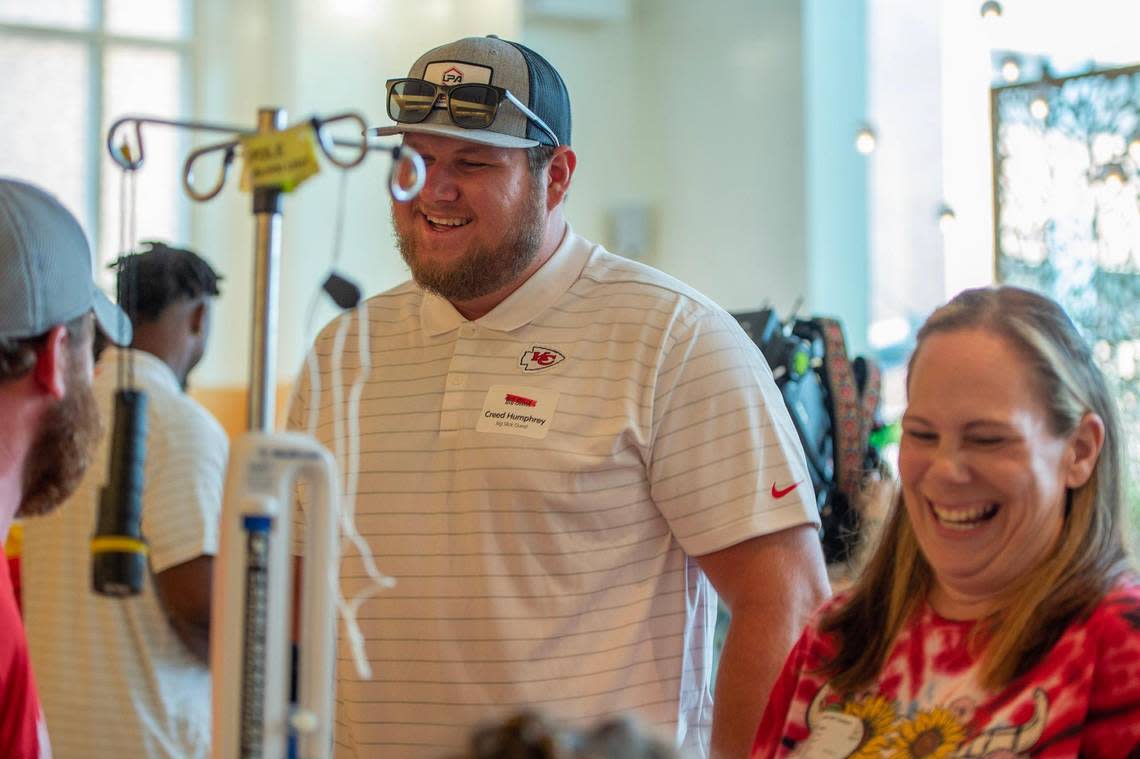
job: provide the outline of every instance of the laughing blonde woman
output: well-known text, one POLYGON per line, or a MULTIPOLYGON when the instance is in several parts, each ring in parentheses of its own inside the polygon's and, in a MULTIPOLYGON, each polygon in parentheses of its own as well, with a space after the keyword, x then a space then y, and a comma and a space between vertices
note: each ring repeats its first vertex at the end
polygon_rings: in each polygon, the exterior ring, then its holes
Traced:
POLYGON ((1107 385, 1072 322, 1057 304, 1030 291, 1004 287, 966 291, 935 312, 921 329, 908 369, 908 394, 899 459, 901 485, 877 549, 854 587, 825 606, 795 646, 773 691, 754 743, 753 757, 1140 757, 1140 585, 1124 549, 1124 438, 1107 385))

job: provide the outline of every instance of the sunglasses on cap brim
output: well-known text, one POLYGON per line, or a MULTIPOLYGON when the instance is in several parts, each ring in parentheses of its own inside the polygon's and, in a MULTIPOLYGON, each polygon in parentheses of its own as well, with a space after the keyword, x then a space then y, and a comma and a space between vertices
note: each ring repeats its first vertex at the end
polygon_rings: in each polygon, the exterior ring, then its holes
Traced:
POLYGON ((402 78, 387 81, 387 113, 394 122, 411 124, 423 122, 433 111, 440 96, 444 96, 451 121, 457 126, 467 129, 487 129, 493 124, 503 101, 508 101, 513 105, 550 138, 553 147, 558 147, 560 142, 551 128, 507 89, 488 84, 476 83, 466 83, 451 85, 438 84, 422 79, 402 78))

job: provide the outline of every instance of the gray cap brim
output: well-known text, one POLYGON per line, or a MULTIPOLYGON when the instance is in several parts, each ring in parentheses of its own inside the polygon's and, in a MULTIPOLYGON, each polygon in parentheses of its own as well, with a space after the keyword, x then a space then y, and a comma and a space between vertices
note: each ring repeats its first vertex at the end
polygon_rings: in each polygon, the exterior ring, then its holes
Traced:
POLYGON ((132 329, 130 320, 120 307, 115 304, 99 289, 95 288, 93 296, 93 310, 99 327, 111 342, 118 346, 125 347, 130 345, 132 338, 132 329))
POLYGON ((370 128, 369 133, 381 136, 389 136, 406 133, 420 133, 446 137, 498 147, 513 148, 530 148, 540 145, 540 141, 521 138, 496 132, 484 130, 469 129, 447 124, 424 123, 420 124, 399 124, 389 127, 370 128))

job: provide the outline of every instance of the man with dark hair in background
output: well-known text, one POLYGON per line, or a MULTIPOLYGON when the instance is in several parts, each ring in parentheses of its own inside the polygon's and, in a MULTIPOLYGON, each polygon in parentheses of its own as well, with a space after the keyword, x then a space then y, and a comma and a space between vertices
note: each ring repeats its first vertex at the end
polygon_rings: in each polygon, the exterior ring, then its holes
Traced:
MULTIPOLYGON (((40 189, 16 180, 0 178, 0 416, 5 428, 0 440, 0 535, 6 535, 13 518, 48 514, 72 493, 87 467, 100 424, 92 389, 91 345, 96 323, 113 343, 130 342, 129 323, 91 280, 91 252, 79 223, 59 202, 40 189)), ((0 744, 7 759, 33 759, 52 756, 29 663, 28 648, 10 584, 7 561, 0 560, 0 744)))
MULTIPOLYGON (((188 376, 204 354, 209 335, 211 306, 220 277, 194 252, 151 241, 148 251, 119 258, 120 299, 135 328, 130 351, 112 351, 100 359, 93 390, 103 414, 110 414, 121 362, 133 361, 134 384, 148 396, 148 427, 141 528, 149 550, 150 574, 139 596, 124 599, 100 597, 91 592, 89 541, 96 521, 99 491, 106 477, 105 466, 91 468, 65 510, 25 527, 23 582, 25 618, 57 759, 144 757, 192 759, 209 755, 210 687, 208 660, 211 579, 228 446, 224 430, 208 412, 185 393, 188 376)), ((99 442, 97 461, 107 461, 110 434, 99 442)))

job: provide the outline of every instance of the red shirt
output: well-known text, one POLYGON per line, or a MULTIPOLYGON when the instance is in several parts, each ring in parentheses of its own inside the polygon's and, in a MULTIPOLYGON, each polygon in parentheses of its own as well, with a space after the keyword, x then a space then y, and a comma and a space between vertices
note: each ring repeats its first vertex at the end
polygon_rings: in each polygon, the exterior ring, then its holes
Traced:
POLYGON ((47 759, 51 753, 29 659, 27 642, 9 573, 9 564, 0 548, 0 755, 7 759, 47 759))
MULTIPOLYGON (((821 636, 815 624, 809 626, 790 655, 774 687, 754 742, 752 759, 783 757, 920 757, 1079 757, 1091 759, 1115 759, 1140 755, 1140 583, 1133 577, 1115 587, 1088 619, 1071 624, 1048 654, 1030 671, 997 692, 984 690, 976 681, 978 658, 969 652, 968 639, 974 623, 943 619, 925 605, 900 632, 875 683, 860 693, 835 693, 818 670, 836 648, 834 638, 821 636)), ((820 613, 843 601, 836 598, 820 613)))

